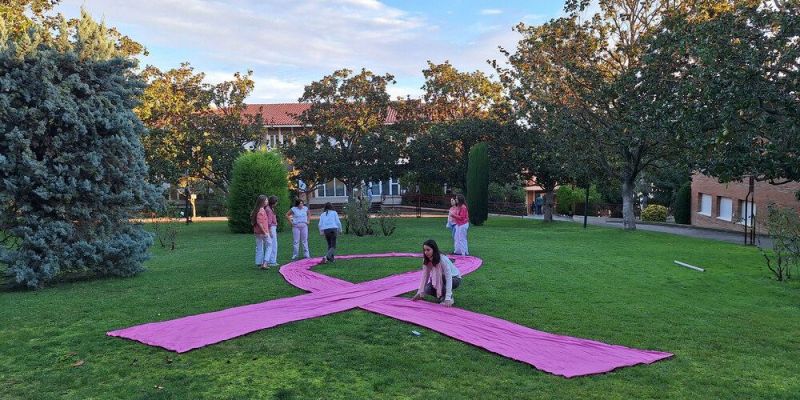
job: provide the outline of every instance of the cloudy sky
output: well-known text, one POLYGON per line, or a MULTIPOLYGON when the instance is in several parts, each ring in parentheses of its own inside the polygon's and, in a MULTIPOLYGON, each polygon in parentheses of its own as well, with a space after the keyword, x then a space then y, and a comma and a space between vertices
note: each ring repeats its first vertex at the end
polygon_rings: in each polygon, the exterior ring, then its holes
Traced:
POLYGON ((359 70, 363 67, 380 74, 389 73, 395 75, 397 83, 389 91, 392 96, 419 96, 423 82, 422 70, 428 59, 437 64, 448 60, 461 71, 481 70, 492 73, 486 59, 502 59, 497 46, 513 49, 519 37, 511 28, 518 23, 539 24, 562 13, 563 0, 460 1, 456 0, 293 0, 280 1, 250 0, 62 0, 56 10, 70 17, 77 16, 81 7, 85 7, 94 18, 102 20, 146 46, 151 54, 142 61, 163 69, 173 68, 188 60, 198 71, 206 72, 209 84, 231 78, 235 71, 253 70, 257 88, 247 101, 253 103, 297 102, 305 85, 341 68, 359 70))

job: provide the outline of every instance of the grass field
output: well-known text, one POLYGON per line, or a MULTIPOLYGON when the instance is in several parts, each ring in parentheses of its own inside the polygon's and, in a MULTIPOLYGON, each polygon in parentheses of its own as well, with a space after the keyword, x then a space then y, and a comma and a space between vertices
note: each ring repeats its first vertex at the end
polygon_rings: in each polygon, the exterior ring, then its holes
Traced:
MULTIPOLYGON (((643 399, 647 398, 692 399, 798 399, 800 382, 800 282, 780 283, 773 280, 755 248, 649 232, 632 232, 566 223, 545 225, 537 221, 494 217, 484 226, 470 229, 470 251, 485 261, 483 267, 466 277, 456 293, 456 306, 505 319, 536 329, 632 347, 673 352, 674 358, 594 376, 564 379, 392 318, 356 310, 280 326, 182 354, 104 335, 109 330, 300 294, 300 290, 286 283, 275 269, 264 272, 253 267, 253 236, 231 234, 224 223, 201 223, 182 227, 176 251, 154 248, 145 273, 133 278, 68 283, 35 292, 0 292, 0 399, 216 398, 336 399, 340 398, 481 399, 643 399), (702 273, 673 265, 675 259, 706 268, 702 273)), ((420 250, 423 239, 434 238, 447 250, 453 249, 443 219, 402 219, 393 237, 339 237, 340 254, 420 250)), ((323 273, 357 282, 418 268, 417 259, 342 260, 317 268, 323 273)), ((287 262, 291 252, 291 232, 279 235, 279 262, 287 262)), ((312 233, 312 255, 322 255, 325 239, 312 233)))

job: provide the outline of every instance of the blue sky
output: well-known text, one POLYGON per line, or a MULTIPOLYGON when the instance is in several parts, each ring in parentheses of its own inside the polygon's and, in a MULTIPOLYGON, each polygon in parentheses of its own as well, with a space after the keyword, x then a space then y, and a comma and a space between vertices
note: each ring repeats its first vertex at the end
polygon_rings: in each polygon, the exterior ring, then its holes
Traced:
POLYGON ((388 91, 393 97, 409 95, 418 98, 423 81, 422 71, 428 59, 438 64, 448 60, 461 71, 481 70, 492 73, 485 60, 502 58, 496 47, 513 48, 519 37, 511 28, 518 23, 539 24, 562 14, 563 0, 490 2, 484 1, 390 0, 267 1, 251 0, 216 1, 192 0, 62 0, 56 10, 70 17, 77 16, 82 5, 97 19, 101 19, 145 45, 151 54, 142 61, 166 70, 188 61, 199 71, 206 72, 209 84, 230 79, 235 71, 253 70, 256 87, 248 102, 257 103, 296 102, 305 85, 340 68, 360 69, 364 67, 378 73, 392 73, 398 82, 388 91))

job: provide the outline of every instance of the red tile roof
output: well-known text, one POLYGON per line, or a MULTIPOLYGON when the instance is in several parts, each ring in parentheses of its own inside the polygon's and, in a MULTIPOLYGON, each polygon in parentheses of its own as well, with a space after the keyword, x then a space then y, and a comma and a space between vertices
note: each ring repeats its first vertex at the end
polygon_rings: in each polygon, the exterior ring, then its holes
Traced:
MULTIPOLYGON (((268 126, 303 126, 295 116, 310 108, 310 104, 306 103, 280 103, 276 104, 248 104, 243 114, 254 115, 261 112, 264 122, 268 126)), ((389 108, 385 124, 393 124, 397 122, 397 114, 396 110, 389 108)))

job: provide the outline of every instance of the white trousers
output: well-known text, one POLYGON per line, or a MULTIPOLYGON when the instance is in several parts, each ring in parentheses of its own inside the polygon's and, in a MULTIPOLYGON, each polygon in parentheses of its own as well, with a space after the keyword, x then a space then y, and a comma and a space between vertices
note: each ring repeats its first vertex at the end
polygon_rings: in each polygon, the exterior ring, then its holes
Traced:
POLYGON ((455 254, 462 255, 469 255, 467 237, 467 232, 469 228, 469 223, 466 223, 462 225, 456 225, 455 230, 454 240, 455 242, 454 249, 455 254))
POLYGON ((277 226, 270 226, 270 233, 271 235, 269 239, 271 243, 267 252, 267 262, 270 264, 277 264, 277 252, 278 248, 277 231, 277 226))
POLYGON ((305 259, 310 257, 308 245, 308 225, 304 223, 299 224, 292 225, 293 237, 293 246, 292 259, 296 259, 298 257, 300 244, 302 243, 305 259))

